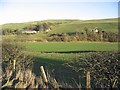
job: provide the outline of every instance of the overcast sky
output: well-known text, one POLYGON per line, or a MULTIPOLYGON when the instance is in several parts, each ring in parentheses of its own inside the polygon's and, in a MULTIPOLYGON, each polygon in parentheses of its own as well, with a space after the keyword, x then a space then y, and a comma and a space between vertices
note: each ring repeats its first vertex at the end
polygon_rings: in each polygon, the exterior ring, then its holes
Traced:
POLYGON ((85 20, 96 19, 113 18, 117 18, 118 16, 118 0, 97 0, 100 2, 96 2, 95 0, 60 0, 57 1, 51 0, 51 3, 50 0, 0 0, 0 24, 11 23, 25 22, 30 21, 46 20, 49 19, 76 19, 85 20))

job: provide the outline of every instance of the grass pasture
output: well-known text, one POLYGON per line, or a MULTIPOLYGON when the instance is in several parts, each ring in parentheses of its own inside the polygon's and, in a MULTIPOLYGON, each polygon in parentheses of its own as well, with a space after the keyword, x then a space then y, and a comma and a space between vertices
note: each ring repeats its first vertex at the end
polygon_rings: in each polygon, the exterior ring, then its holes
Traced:
POLYGON ((101 42, 23 42, 18 45, 20 45, 24 46, 29 55, 32 55, 34 57, 34 61, 33 72, 37 75, 41 74, 40 73, 40 69, 39 69, 42 64, 45 68, 47 70, 55 77, 58 82, 62 82, 58 80, 68 81, 66 82, 73 84, 74 83, 73 79, 75 79, 78 83, 79 81, 79 74, 80 73, 76 72, 70 68, 69 68, 64 65, 65 63, 80 59, 84 59, 85 56, 89 55, 89 53, 99 51, 117 51, 118 49, 118 45, 117 43, 101 42), (42 52, 44 53, 41 53, 42 52))
POLYGON ((101 28, 103 30, 107 32, 111 32, 118 33, 118 19, 117 18, 113 18, 111 19, 107 19, 93 20, 48 20, 43 22, 59 22, 63 23, 55 27, 54 26, 50 32, 48 32, 48 34, 59 33, 67 33, 80 32, 84 32, 85 27, 89 29, 90 30, 95 29, 97 26, 97 28, 101 28))
POLYGON ((118 33, 118 19, 116 18, 110 18, 112 19, 107 19, 91 20, 63 20, 65 19, 61 20, 62 19, 58 20, 60 19, 56 20, 52 20, 36 21, 31 22, 17 23, 10 23, 2 25, 1 24, 3 31, 4 29, 15 30, 19 30, 19 31, 23 30, 24 27, 27 27, 32 25, 36 25, 37 23, 41 24, 39 23, 61 23, 61 24, 54 26, 52 26, 52 29, 49 33, 48 31, 48 36, 49 34, 60 33, 67 33, 80 32, 84 32, 85 27, 89 29, 90 30, 95 29, 96 27, 101 29, 107 32, 111 32, 118 33))
POLYGON ((101 42, 100 42, 23 42, 25 43, 21 43, 19 44, 25 47, 27 51, 34 52, 51 52, 66 53, 75 53, 85 51, 85 52, 88 51, 117 51, 118 49, 118 43, 101 42))
POLYGON ((61 79, 62 81, 62 78, 69 80, 70 80, 71 76, 73 79, 74 77, 78 78, 78 73, 77 73, 69 68, 65 67, 64 64, 65 63, 75 60, 81 56, 80 54, 66 54, 52 53, 46 53, 48 54, 44 53, 31 53, 32 56, 34 56, 34 65, 33 70, 37 76, 38 74, 39 76, 40 72, 39 69, 42 64, 45 68, 47 70, 52 74, 55 75, 56 79, 59 80, 61 79))
POLYGON ((97 27, 105 31, 117 33, 118 31, 118 24, 117 19, 106 19, 102 20, 60 20, 51 20, 31 22, 24 23, 8 24, 3 25, 3 28, 7 28, 13 30, 18 29, 16 30, 21 30, 25 27, 33 25, 35 25, 41 22, 42 23, 52 22, 53 23, 62 23, 52 27, 52 30, 50 31, 46 34, 42 32, 32 35, 15 35, 17 34, 11 35, 3 35, 2 38, 6 40, 9 38, 14 43, 18 45, 24 49, 23 52, 33 57, 33 71, 38 77, 40 74, 40 67, 41 65, 44 66, 46 73, 48 69, 48 72, 52 74, 53 78, 54 76, 58 82, 62 82, 59 80, 62 80, 68 83, 75 83, 73 79, 75 79, 75 81, 79 82, 79 77, 80 73, 78 72, 76 72, 70 68, 69 68, 64 65, 65 63, 77 60, 83 60, 91 53, 95 53, 105 51, 110 52, 114 52, 118 51, 118 42, 90 42, 84 41, 86 42, 81 41, 75 42, 77 41, 71 42, 36 42, 37 40, 41 40, 48 37, 50 34, 59 33, 67 33, 80 32, 84 32, 85 27, 91 30, 97 27))
POLYGON ((49 34, 56 33, 65 33, 80 32, 84 32, 85 31, 85 27, 86 27, 90 30, 91 30, 97 27, 102 29, 103 30, 107 32, 116 32, 114 33, 118 32, 118 23, 116 22, 110 22, 100 23, 102 22, 98 23, 100 22, 92 23, 93 22, 89 23, 86 23, 88 22, 84 23, 76 22, 77 23, 72 23, 62 24, 58 26, 53 28, 49 33, 49 34))

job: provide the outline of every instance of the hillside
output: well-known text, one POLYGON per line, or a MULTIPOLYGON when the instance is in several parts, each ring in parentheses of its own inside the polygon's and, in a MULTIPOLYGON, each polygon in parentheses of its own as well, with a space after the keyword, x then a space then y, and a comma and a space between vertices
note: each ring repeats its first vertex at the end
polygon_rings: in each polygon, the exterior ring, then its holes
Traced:
POLYGON ((103 19, 99 20, 80 20, 72 21, 68 21, 68 23, 65 23, 53 28, 53 29, 50 33, 49 31, 50 35, 52 33, 66 33, 75 32, 79 32, 83 31, 84 33, 85 28, 88 28, 90 30, 97 28, 96 27, 101 29, 105 31, 116 32, 118 32, 118 20, 116 19, 103 19))
POLYGON ((5 29, 14 30, 23 30, 23 28, 28 27, 35 25, 39 25, 38 24, 40 25, 44 23, 47 23, 47 26, 50 22, 52 29, 51 27, 51 32, 50 30, 47 34, 59 33, 63 33, 78 32, 82 32, 80 31, 84 32, 85 28, 89 28, 87 29, 90 30, 97 28, 96 27, 101 29, 105 31, 116 32, 117 34, 118 30, 118 19, 116 18, 112 18, 114 19, 108 19, 92 20, 58 20, 60 19, 56 20, 52 20, 36 21, 32 22, 18 23, 11 23, 2 25, 2 29, 5 30, 5 29))

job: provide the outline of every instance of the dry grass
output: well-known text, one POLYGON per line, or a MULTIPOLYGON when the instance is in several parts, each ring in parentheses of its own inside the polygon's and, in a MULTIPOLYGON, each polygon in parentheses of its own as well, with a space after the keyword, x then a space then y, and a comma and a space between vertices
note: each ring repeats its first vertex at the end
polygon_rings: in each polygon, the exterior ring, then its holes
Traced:
POLYGON ((42 76, 37 77, 33 74, 31 70, 27 69, 29 70, 27 70, 21 71, 23 70, 16 71, 6 70, 6 72, 5 72, 3 77, 2 80, 2 84, 1 89, 6 88, 23 88, 27 89, 31 88, 29 89, 34 88, 48 88, 55 89, 59 89, 59 86, 56 80, 49 75, 47 75, 48 77, 48 83, 45 83, 42 77, 42 76))

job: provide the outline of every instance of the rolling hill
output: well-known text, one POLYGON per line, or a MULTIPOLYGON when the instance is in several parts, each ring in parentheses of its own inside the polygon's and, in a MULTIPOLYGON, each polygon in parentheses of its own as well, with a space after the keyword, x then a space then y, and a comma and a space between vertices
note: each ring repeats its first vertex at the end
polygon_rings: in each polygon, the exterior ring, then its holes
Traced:
POLYGON ((84 32, 85 28, 87 28, 89 30, 95 29, 96 27, 101 29, 105 31, 108 31, 117 33, 118 31, 118 19, 116 18, 111 18, 113 19, 108 19, 92 20, 58 20, 60 19, 56 20, 52 20, 36 21, 32 22, 18 23, 10 23, 2 25, 2 29, 4 30, 5 29, 12 30, 16 30, 16 29, 20 31, 21 30, 23 30, 23 28, 28 27, 34 25, 38 25, 38 24, 40 25, 44 23, 48 23, 46 24, 50 23, 52 24, 51 27, 52 25, 51 32, 50 30, 47 34, 61 33, 65 33, 78 32, 84 32))

